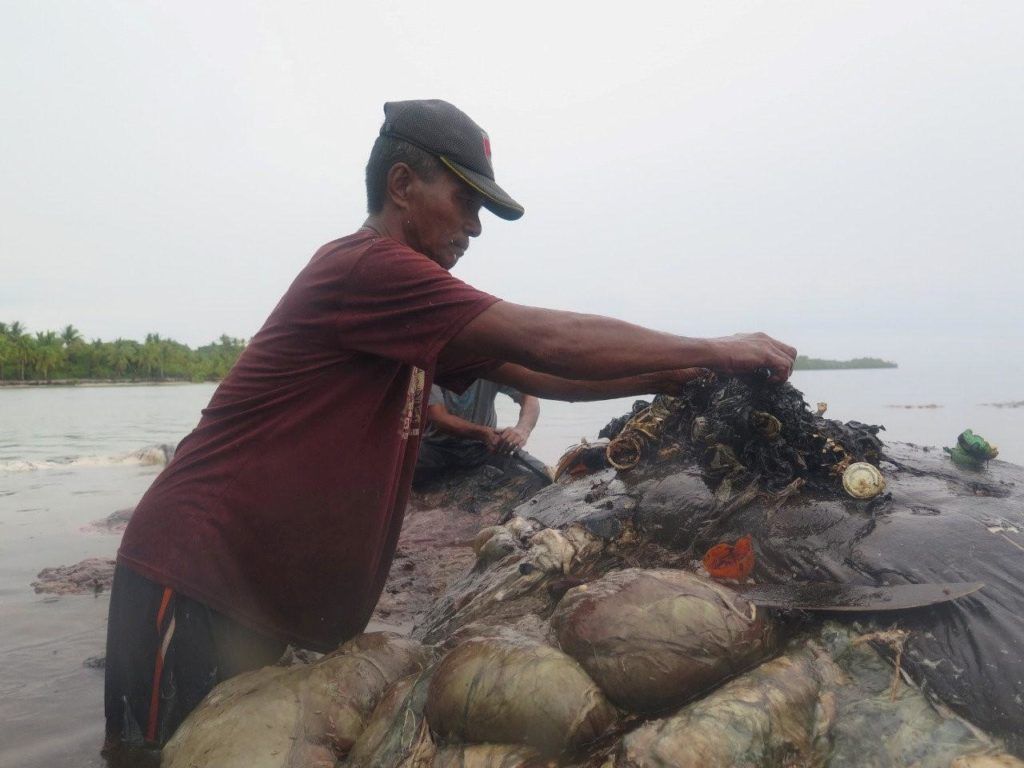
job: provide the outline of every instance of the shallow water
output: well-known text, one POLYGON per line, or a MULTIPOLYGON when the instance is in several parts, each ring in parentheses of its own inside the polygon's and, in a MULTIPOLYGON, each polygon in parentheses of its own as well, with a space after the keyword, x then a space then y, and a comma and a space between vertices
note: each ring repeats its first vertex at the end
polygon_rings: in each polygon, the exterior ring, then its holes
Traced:
POLYGON ((43 567, 75 563, 87 557, 115 555, 118 536, 83 532, 81 527, 120 508, 132 505, 149 485, 159 468, 135 466, 59 468, 41 471, 0 473, 0 538, 0 700, 0 766, 102 766, 98 752, 102 739, 102 670, 83 666, 84 659, 104 653, 107 595, 55 597, 35 594, 29 585, 43 567))
MULTIPOLYGON (((104 652, 107 595, 51 598, 34 594, 30 586, 40 569, 115 554, 118 536, 83 530, 89 523, 135 503, 161 468, 148 463, 158 454, 143 448, 176 443, 192 428, 215 385, 181 385, 0 389, 0 659, 0 766, 98 766, 102 727, 102 671, 83 666, 84 659, 104 652)), ((885 424, 883 438, 929 445, 952 445, 961 429, 970 427, 1000 447, 1002 459, 1024 464, 1024 409, 989 408, 982 403, 1024 401, 1024 365, 1003 366, 997 372, 976 368, 954 376, 938 365, 881 370, 798 372, 792 380, 809 402, 828 401, 830 417, 885 424), (934 405, 938 408, 897 408, 893 405, 934 405)), ((565 448, 583 438, 594 439, 602 425, 630 408, 633 398, 607 402, 571 404, 543 402, 540 423, 526 448, 547 463, 554 463, 565 448)), ((508 398, 498 398, 499 422, 513 423, 517 408, 508 398)))

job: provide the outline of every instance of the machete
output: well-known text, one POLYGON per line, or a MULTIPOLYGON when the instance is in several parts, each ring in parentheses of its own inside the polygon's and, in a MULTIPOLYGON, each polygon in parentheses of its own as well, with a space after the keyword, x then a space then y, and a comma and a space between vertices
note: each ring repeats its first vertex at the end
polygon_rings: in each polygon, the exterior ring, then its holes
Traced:
MULTIPOLYGON (((553 480, 549 474, 533 464, 530 460, 523 456, 518 448, 512 451, 507 457, 513 458, 519 462, 519 464, 544 480, 546 485, 552 484, 553 480)), ((505 460, 507 464, 508 459, 505 460)))
POLYGON ((901 610, 922 607, 954 600, 978 592, 985 584, 978 582, 909 584, 885 586, 870 586, 822 582, 796 582, 788 585, 769 584, 741 587, 736 591, 743 597, 756 605, 764 607, 813 611, 867 612, 901 610))

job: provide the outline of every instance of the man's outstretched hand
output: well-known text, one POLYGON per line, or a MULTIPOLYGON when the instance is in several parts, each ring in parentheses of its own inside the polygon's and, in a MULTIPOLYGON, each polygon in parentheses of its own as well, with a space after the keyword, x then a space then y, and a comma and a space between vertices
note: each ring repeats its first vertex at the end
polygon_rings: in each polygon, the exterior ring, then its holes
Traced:
POLYGON ((789 378, 797 353, 796 349, 763 333, 746 333, 710 339, 716 360, 710 367, 717 372, 728 374, 749 374, 760 368, 766 368, 771 372, 770 381, 783 382, 789 378))
POLYGON ((712 371, 706 368, 686 368, 664 371, 656 374, 658 380, 654 392, 658 394, 663 394, 673 396, 678 396, 682 394, 687 383, 699 378, 710 375, 712 371))

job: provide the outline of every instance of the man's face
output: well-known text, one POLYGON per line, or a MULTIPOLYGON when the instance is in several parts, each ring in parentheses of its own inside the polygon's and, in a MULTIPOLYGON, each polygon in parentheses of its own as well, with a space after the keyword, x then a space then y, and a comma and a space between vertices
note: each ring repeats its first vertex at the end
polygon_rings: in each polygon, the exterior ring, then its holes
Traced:
POLYGON ((451 270, 469 247, 469 239, 478 236, 482 230, 479 215, 482 202, 482 197, 447 170, 443 170, 428 182, 416 176, 410 187, 408 197, 409 206, 406 212, 405 237, 411 247, 427 256, 447 270, 451 270))

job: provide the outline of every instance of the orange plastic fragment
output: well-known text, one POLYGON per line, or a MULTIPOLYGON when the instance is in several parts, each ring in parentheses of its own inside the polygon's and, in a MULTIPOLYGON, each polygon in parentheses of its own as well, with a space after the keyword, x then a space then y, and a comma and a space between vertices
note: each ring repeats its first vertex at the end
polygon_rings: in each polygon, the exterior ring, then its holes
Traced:
POLYGON ((702 560, 704 567, 712 578, 741 580, 745 579, 752 573, 755 562, 752 537, 746 534, 734 544, 721 543, 717 544, 707 551, 702 560))

